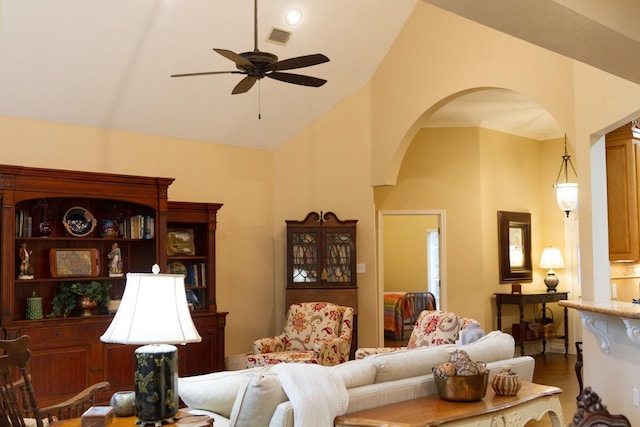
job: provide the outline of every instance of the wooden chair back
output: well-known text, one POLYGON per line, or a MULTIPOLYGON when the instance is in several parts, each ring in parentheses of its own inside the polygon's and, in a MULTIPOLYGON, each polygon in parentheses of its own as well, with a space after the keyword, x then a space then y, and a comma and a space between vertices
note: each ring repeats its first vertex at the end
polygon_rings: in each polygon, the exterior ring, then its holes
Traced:
POLYGON ((73 418, 79 418, 87 409, 95 404, 99 393, 106 391, 109 387, 109 383, 104 381, 90 386, 64 401, 50 406, 39 408, 27 368, 31 355, 29 347, 30 337, 25 335, 13 340, 0 340, 0 427, 44 427, 45 421, 49 424, 57 420, 73 418))
POLYGON ((578 398, 577 405, 577 410, 573 417, 571 426, 578 427, 598 427, 602 426, 611 427, 631 427, 631 423, 624 415, 618 414, 610 414, 606 406, 602 402, 598 394, 594 392, 590 387, 586 387, 582 392, 578 398))
POLYGON ((0 341, 0 348, 4 352, 0 357, 0 427, 27 427, 26 418, 33 419, 37 427, 43 427, 43 423, 27 370, 27 364, 32 354, 28 348, 30 339, 27 335, 14 340, 8 341, 0 341))

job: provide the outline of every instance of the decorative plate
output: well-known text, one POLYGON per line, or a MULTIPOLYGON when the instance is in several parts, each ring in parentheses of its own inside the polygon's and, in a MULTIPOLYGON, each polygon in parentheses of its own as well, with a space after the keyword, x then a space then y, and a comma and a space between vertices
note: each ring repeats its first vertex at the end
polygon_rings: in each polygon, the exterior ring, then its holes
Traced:
POLYGON ((179 262, 175 261, 177 262, 172 262, 170 265, 170 270, 171 274, 181 274, 185 276, 186 278, 187 271, 186 267, 183 263, 179 262))
POLYGON ((69 234, 76 237, 83 237, 89 235, 94 229, 96 225, 96 221, 94 217, 87 209, 78 206, 68 209, 63 218, 63 225, 69 234))

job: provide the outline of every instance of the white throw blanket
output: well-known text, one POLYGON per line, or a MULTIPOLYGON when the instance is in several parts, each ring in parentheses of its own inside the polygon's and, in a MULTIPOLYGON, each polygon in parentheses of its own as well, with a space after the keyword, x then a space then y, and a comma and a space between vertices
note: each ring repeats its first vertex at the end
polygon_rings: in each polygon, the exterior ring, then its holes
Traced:
POLYGON ((271 370, 278 375, 283 389, 292 405, 294 413, 294 427, 331 427, 336 416, 342 415, 346 412, 349 400, 347 390, 343 380, 339 373, 330 367, 312 364, 294 363, 282 363, 272 366, 271 370))

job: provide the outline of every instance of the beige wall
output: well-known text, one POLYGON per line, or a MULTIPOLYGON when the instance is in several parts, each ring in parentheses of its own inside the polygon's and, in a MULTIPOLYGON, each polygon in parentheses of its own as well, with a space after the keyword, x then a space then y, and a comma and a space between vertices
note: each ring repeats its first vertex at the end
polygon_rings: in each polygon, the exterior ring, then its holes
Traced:
POLYGON ((383 291, 388 292, 419 292, 428 290, 427 267, 429 260, 427 248, 427 232, 439 230, 439 219, 437 215, 415 214, 401 214, 397 215, 389 214, 382 217, 382 245, 384 250, 382 259, 383 269, 383 291))
POLYGON ((372 135, 372 181, 374 185, 393 184, 406 150, 422 122, 444 103, 464 92, 490 87, 507 88, 528 96, 547 109, 564 128, 573 128, 573 62, 569 59, 458 17, 420 1, 371 81, 373 130, 372 135))
MULTIPOLYGON (((532 218, 532 259, 534 267, 534 282, 523 285, 526 291, 545 291, 542 272, 537 266, 547 233, 558 237, 555 245, 561 247, 564 241, 562 214, 554 201, 544 210, 543 201, 555 197, 552 187, 557 171, 547 173, 544 160, 552 156, 554 166, 559 167, 563 148, 561 140, 553 140, 543 143, 530 139, 479 128, 436 128, 420 130, 407 150, 400 169, 396 185, 374 188, 376 210, 443 210, 446 216, 445 247, 446 266, 443 307, 479 320, 487 330, 494 329, 496 324, 493 293, 510 291, 509 285, 499 285, 498 264, 497 210, 529 212, 532 218), (549 224, 545 224, 545 211, 551 212, 549 224)), ((507 325, 517 320, 516 308, 506 307, 503 319, 507 325)), ((559 289, 563 289, 564 274, 558 271, 561 282, 559 289)))

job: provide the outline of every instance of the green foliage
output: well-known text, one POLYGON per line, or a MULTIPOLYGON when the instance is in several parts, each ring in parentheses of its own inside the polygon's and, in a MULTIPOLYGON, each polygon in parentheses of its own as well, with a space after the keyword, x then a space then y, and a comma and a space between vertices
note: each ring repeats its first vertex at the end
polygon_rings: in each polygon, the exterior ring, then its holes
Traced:
POLYGON ((96 302, 100 313, 105 312, 110 299, 109 296, 109 290, 112 284, 106 284, 96 281, 89 282, 61 283, 58 287, 57 292, 53 299, 53 310, 47 317, 67 317, 75 309, 78 296, 87 295, 91 300, 96 302))

